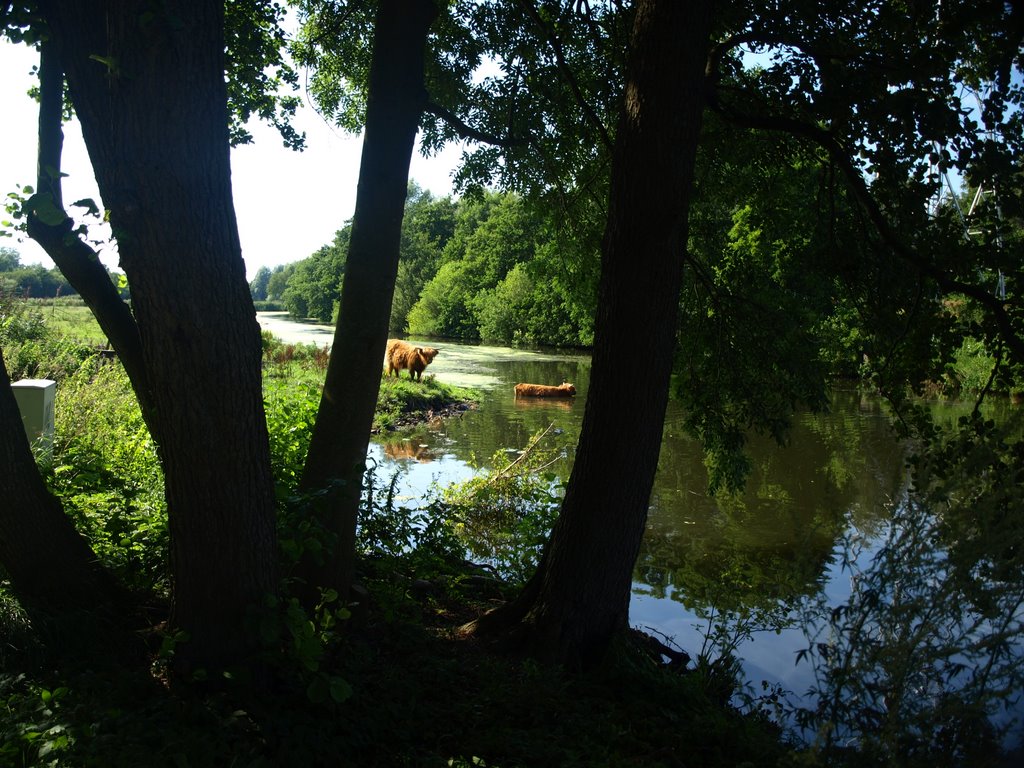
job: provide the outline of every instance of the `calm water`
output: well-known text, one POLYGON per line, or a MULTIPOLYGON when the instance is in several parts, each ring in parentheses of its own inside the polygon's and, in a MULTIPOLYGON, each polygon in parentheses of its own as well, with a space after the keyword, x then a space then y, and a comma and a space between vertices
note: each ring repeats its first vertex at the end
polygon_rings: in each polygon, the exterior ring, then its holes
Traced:
MULTIPOLYGON (((822 591, 833 605, 850 596, 849 576, 835 563, 839 537, 853 529, 869 541, 878 534, 905 490, 904 450, 893 438, 880 403, 855 391, 834 391, 830 414, 800 416, 784 449, 767 440, 755 440, 751 446, 754 470, 742 496, 712 499, 706 492, 707 476, 698 444, 684 433, 682 411, 670 401, 645 538, 634 574, 630 622, 673 640, 693 656, 701 650, 710 617, 726 611, 745 616, 781 613, 804 597, 822 591)), ((458 417, 421 426, 374 442, 369 452, 385 478, 399 472, 401 491, 410 501, 422 497, 434 481, 444 484, 469 477, 499 450, 513 457, 536 434, 552 423, 551 445, 565 449, 566 458, 554 468, 566 479, 581 425, 590 372, 589 356, 452 343, 431 343, 442 350, 427 372, 443 382, 472 387, 484 393, 479 407, 458 417), (557 384, 565 380, 576 384, 575 400, 515 400, 512 386, 518 382, 557 384)), ((747 676, 756 685, 766 679, 802 696, 814 680, 809 664, 796 664, 796 653, 808 644, 802 629, 757 632, 738 647, 747 676)), ((331 328, 289 323, 260 312, 260 323, 287 340, 330 344, 331 328)))

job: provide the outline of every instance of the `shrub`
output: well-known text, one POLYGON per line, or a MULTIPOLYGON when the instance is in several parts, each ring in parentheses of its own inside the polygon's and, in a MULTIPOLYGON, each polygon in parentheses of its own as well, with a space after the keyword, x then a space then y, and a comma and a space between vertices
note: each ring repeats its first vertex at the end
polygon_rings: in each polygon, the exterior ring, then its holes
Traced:
POLYGON ((45 315, 32 303, 0 293, 0 343, 9 375, 14 380, 29 378, 48 378, 60 381, 72 375, 94 356, 95 351, 86 343, 62 337, 48 327, 45 315))
POLYGON ((86 367, 59 383, 56 400, 54 458, 48 477, 51 490, 62 499, 66 511, 90 542, 101 561, 127 585, 143 591, 162 588, 166 575, 168 534, 162 472, 157 454, 127 376, 119 365, 104 365, 94 372, 86 367))
POLYGON ((559 479, 547 469, 563 456, 564 449, 540 446, 547 434, 546 430, 532 438, 520 455, 510 462, 506 451, 497 451, 490 464, 501 469, 482 472, 467 481, 450 485, 442 491, 441 498, 433 503, 435 515, 448 520, 458 537, 473 555, 482 558, 504 578, 522 583, 536 569, 542 548, 555 521, 561 504, 562 486, 559 479))

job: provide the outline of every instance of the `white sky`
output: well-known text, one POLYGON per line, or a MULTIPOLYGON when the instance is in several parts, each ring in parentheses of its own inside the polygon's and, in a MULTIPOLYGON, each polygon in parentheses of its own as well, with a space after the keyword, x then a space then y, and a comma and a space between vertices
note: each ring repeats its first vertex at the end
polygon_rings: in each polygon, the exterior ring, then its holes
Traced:
MULTIPOLYGON (((295 126, 307 134, 307 149, 300 154, 284 148, 276 132, 260 122, 249 125, 256 143, 231 150, 234 199, 243 252, 249 280, 261 266, 271 267, 305 258, 332 240, 335 233, 354 212, 361 146, 360 136, 350 136, 324 122, 306 103, 300 110, 295 126)), ((35 184, 37 105, 26 93, 36 83, 30 72, 39 59, 35 50, 0 40, 0 198, 22 186, 35 184)), ((100 199, 78 124, 74 122, 64 126, 65 140, 62 169, 69 176, 63 180, 65 204, 84 198, 100 199)), ((409 176, 421 186, 440 196, 451 194, 451 173, 461 154, 461 148, 452 144, 434 158, 427 159, 415 153, 409 176)), ((18 249, 23 263, 53 264, 32 240, 0 237, 0 246, 18 249)), ((101 252, 101 258, 109 267, 117 268, 117 253, 109 246, 101 252)), ((10 218, 0 208, 0 220, 10 218)))

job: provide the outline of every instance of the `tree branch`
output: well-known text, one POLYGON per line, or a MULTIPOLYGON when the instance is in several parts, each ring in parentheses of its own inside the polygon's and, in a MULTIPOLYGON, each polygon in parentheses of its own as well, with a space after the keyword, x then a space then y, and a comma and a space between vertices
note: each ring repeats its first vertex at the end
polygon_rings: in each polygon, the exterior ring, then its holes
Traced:
POLYGON ((38 126, 37 190, 30 202, 32 208, 27 217, 27 230, 30 237, 40 244, 89 307, 118 355, 132 384, 153 438, 158 438, 147 378, 143 362, 143 350, 139 330, 129 307, 121 298, 94 250, 72 231, 73 221, 64 213, 61 184, 61 161, 63 138, 61 123, 63 108, 63 72, 54 42, 46 40, 41 47, 39 72, 40 84, 40 106, 38 126), (39 216, 40 203, 55 216, 39 216))
POLYGON ((597 133, 603 145, 608 152, 612 152, 613 144, 610 134, 605 126, 586 99, 577 79, 565 60, 562 49, 561 43, 557 36, 548 26, 538 12, 532 0, 519 0, 519 3, 534 22, 547 40, 555 55, 556 63, 559 71, 572 92, 585 117, 597 133))
POLYGON ((849 153, 832 133, 823 128, 786 117, 767 115, 754 115, 737 112, 720 104, 712 88, 707 94, 709 108, 731 123, 751 129, 783 132, 808 139, 826 151, 831 159, 844 175, 856 198, 883 241, 895 254, 934 281, 944 293, 956 292, 964 294, 976 300, 991 314, 1005 343, 1019 360, 1024 360, 1024 340, 1014 327, 1014 318, 1008 313, 1005 305, 997 297, 978 286, 955 279, 908 246, 891 226, 871 192, 861 172, 850 159, 849 153))
POLYGON ((452 128, 463 138, 508 149, 528 145, 529 139, 522 137, 507 137, 503 138, 471 127, 454 113, 429 99, 424 106, 424 111, 442 120, 452 128))

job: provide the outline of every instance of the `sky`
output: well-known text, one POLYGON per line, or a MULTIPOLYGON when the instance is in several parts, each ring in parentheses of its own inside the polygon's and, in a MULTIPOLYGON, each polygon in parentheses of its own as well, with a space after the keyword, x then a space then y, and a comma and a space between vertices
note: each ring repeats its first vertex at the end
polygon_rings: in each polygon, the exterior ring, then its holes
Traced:
MULTIPOLYGON (((307 136, 307 149, 299 154, 284 147, 275 130, 255 121, 249 128, 255 139, 254 144, 234 148, 231 155, 234 201, 247 274, 250 280, 261 266, 271 267, 303 259, 333 240, 334 234, 354 213, 362 137, 349 135, 325 122, 306 101, 294 125, 307 136)), ((35 185, 37 105, 26 94, 36 82, 30 71, 38 61, 38 54, 28 46, 0 42, 0 198, 24 185, 35 185)), ((100 198, 77 121, 64 126, 65 140, 62 169, 68 176, 63 183, 64 201, 100 198)), ((422 187, 440 196, 451 194, 451 173, 461 156, 461 147, 451 145, 433 159, 415 152, 409 176, 422 187)), ((23 235, 22 240, 0 237, 0 246, 18 249, 22 262, 54 266, 40 247, 23 235)), ((101 261, 117 270, 117 251, 109 245, 100 251, 101 261)), ((0 209, 0 220, 9 218, 0 209)))

